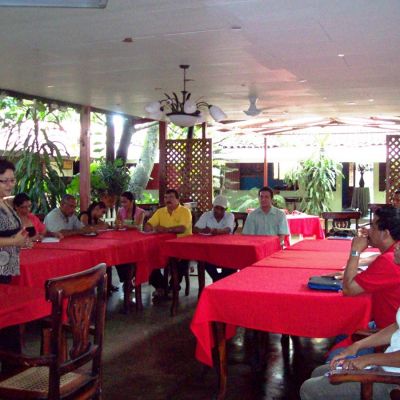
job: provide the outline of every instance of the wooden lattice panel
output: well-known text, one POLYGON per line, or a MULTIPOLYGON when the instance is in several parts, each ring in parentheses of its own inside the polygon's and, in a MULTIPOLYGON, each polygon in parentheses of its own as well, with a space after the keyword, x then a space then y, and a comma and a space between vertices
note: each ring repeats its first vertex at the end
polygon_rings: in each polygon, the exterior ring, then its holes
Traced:
POLYGON ((181 201, 185 202, 189 201, 193 201, 197 202, 197 209, 203 212, 211 209, 212 205, 212 144, 211 139, 190 139, 186 140, 166 140, 166 187, 176 189, 180 195, 181 201))
POLYGON ((389 203, 393 197, 393 193, 400 187, 400 135, 387 135, 386 140, 387 157, 386 164, 386 202, 389 203))

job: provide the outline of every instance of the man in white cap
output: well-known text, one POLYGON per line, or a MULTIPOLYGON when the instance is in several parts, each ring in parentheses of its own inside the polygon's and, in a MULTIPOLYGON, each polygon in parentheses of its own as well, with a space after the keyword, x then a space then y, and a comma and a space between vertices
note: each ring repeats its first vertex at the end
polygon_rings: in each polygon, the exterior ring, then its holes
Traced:
MULTIPOLYGON (((215 197, 213 204, 213 210, 203 213, 193 228, 193 233, 198 233, 215 235, 228 234, 232 234, 234 227, 234 217, 232 213, 226 212, 227 204, 227 198, 221 194, 215 197)), ((218 280, 229 275, 235 271, 234 269, 226 268, 222 268, 221 274, 217 270, 217 266, 206 263, 206 270, 214 281, 218 280)))

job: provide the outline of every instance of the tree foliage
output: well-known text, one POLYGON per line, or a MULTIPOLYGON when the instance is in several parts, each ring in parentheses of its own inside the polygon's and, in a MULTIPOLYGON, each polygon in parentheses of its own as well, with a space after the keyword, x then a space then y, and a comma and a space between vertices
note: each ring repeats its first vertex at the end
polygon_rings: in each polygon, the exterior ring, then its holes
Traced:
POLYGON ((63 131, 62 122, 69 114, 71 110, 60 110, 49 104, 36 100, 20 100, 11 97, 7 97, 0 100, 0 118, 1 132, 5 145, 3 155, 15 163, 16 169, 15 173, 17 181, 15 193, 26 192, 32 200, 33 212, 46 214, 52 209, 56 207, 65 190, 63 179, 63 159, 60 149, 62 148, 67 156, 68 154, 62 143, 53 141, 49 137, 49 129, 54 128, 63 131))

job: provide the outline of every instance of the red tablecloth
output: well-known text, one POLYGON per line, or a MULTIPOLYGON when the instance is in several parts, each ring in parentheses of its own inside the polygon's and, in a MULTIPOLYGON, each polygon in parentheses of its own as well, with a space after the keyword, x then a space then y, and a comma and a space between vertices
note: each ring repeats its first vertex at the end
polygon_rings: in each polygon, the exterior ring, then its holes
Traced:
POLYGON ((167 257, 173 257, 190 260, 205 261, 223 267, 229 267, 237 269, 243 268, 281 249, 279 238, 275 236, 237 235, 193 235, 166 241, 161 245, 162 253, 167 257))
POLYGON ((287 219, 289 227, 290 234, 300 234, 305 237, 315 236, 317 240, 318 239, 324 239, 325 235, 320 223, 320 220, 318 216, 304 215, 287 215, 287 219))
POLYGON ((52 278, 79 272, 94 266, 92 255, 87 251, 57 249, 39 248, 36 243, 33 249, 22 249, 20 253, 20 276, 14 277, 12 281, 13 285, 25 286, 43 288, 46 280, 52 278))
POLYGON ((27 322, 49 315, 51 310, 51 304, 45 301, 44 288, 34 288, 14 286, 12 285, 0 284, 0 328, 2 328, 27 322))
POLYGON ((136 284, 141 284, 148 281, 150 275, 153 270, 165 266, 168 258, 160 252, 160 246, 167 240, 175 239, 177 235, 173 234, 147 233, 139 232, 135 230, 127 230, 125 231, 109 231, 100 234, 96 239, 110 239, 117 240, 122 246, 122 251, 129 251, 129 261, 125 261, 120 263, 132 262, 136 263, 136 275, 135 280, 136 284))
MULTIPOLYGON (((325 240, 305 240, 297 243, 290 247, 286 249, 291 251, 296 250, 304 251, 306 250, 322 252, 333 252, 337 253, 340 252, 344 253, 349 254, 351 246, 352 240, 331 239, 333 240, 327 239, 325 240)), ((380 250, 376 248, 372 247, 368 247, 363 253, 375 253, 379 254, 380 250)))
POLYGON ((63 239, 55 243, 38 243, 34 246, 39 249, 75 251, 85 251, 90 254, 92 266, 102 262, 106 263, 109 266, 118 261, 120 263, 127 262, 128 257, 126 257, 127 251, 123 251, 120 243, 116 240, 109 239, 105 240, 100 240, 95 237, 74 236, 63 239))
POLYGON ((339 239, 335 240, 331 240, 325 239, 327 240, 305 240, 298 242, 291 246, 291 247, 287 249, 291 251, 296 250, 306 250, 317 251, 326 252, 324 251, 333 252, 344 252, 348 254, 350 250, 352 241, 350 240, 341 240, 339 239))
POLYGON ((330 337, 344 333, 350 334, 360 328, 365 328, 370 320, 371 314, 371 299, 367 294, 354 297, 345 297, 340 293, 309 290, 306 285, 310 276, 324 274, 324 270, 261 268, 248 267, 237 273, 206 287, 202 293, 194 316, 191 325, 191 329, 197 340, 196 358, 207 365, 212 365, 212 358, 211 353, 213 345, 212 322, 216 321, 228 324, 227 337, 232 336, 235 327, 239 326, 258 330, 310 337, 330 337))
POLYGON ((300 268, 312 269, 331 270, 340 270, 344 268, 347 262, 348 257, 348 253, 342 252, 323 252, 307 250, 303 250, 293 251, 286 250, 276 253, 253 264, 254 267, 268 267, 289 268, 293 269, 300 268))

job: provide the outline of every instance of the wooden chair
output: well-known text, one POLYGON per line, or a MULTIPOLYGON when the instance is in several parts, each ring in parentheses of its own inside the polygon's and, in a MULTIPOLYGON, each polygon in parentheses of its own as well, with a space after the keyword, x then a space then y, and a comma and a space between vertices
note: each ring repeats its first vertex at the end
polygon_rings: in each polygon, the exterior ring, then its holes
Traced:
POLYGON ((66 399, 101 399, 101 359, 105 316, 106 294, 106 264, 100 264, 91 269, 78 273, 46 281, 46 299, 51 302, 50 353, 35 358, 19 354, 11 354, 5 351, 0 352, 0 359, 19 365, 27 367, 24 371, 0 381, 0 399, 47 399, 51 400, 66 399), (70 340, 66 339, 67 326, 71 336, 70 340), (86 367, 91 364, 91 368, 86 367))
POLYGON ((351 221, 355 219, 355 229, 357 230, 359 226, 359 220, 361 217, 361 212, 357 211, 340 211, 336 212, 323 212, 322 217, 325 223, 325 237, 332 236, 335 230, 350 230, 351 226, 351 221), (331 230, 329 230, 329 221, 332 221, 332 225, 331 230))
MULTIPOLYGON (((332 384, 338 384, 346 382, 358 382, 361 384, 360 391, 360 396, 361 400, 373 400, 373 383, 387 383, 400 385, 400 373, 389 373, 382 370, 350 370, 352 371, 339 370, 330 372, 329 379, 332 384)), ((369 330, 359 330, 351 336, 353 342, 363 339, 379 331, 377 329, 369 330)), ((391 390, 391 400, 400 400, 400 388, 391 390)), ((384 352, 387 346, 380 346, 375 348, 375 352, 384 352)))
MULTIPOLYGON (((391 373, 380 370, 349 370, 351 371, 340 370, 330 371, 329 379, 331 384, 339 384, 347 382, 358 382, 361 384, 360 395, 361 400, 373 400, 373 383, 382 383, 400 385, 400 373, 391 373)), ((391 400, 400 400, 400 388, 396 388, 391 391, 391 400)))
POLYGON ((233 231, 233 235, 237 230, 239 226, 239 222, 243 223, 242 224, 242 227, 244 227, 245 222, 247 218, 248 214, 247 212, 232 212, 235 218, 235 226, 233 231))

